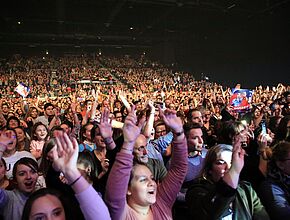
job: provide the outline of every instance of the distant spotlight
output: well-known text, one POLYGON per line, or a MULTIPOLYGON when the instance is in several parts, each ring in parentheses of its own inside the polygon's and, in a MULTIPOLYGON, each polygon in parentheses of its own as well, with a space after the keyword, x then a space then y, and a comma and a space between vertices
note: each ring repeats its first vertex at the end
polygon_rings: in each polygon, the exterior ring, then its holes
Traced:
POLYGON ((47 56, 49 54, 47 50, 46 53, 47 56))
POLYGON ((133 30, 133 27, 130 27, 130 30, 133 30))
POLYGON ((209 77, 205 76, 204 78, 207 82, 209 79, 209 77))
POLYGON ((45 57, 41 58, 44 60, 45 60, 45 57))
POLYGON ((18 22, 17 22, 19 26, 21 23, 19 20, 18 22))
POLYGON ((235 4, 232 5, 227 7, 227 9, 230 9, 235 7, 237 5, 235 4))

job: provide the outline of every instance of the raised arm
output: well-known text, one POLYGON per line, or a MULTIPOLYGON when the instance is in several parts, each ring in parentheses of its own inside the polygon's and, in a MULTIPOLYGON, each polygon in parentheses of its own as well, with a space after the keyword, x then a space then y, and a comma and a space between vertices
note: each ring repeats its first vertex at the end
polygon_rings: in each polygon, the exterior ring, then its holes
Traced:
POLYGON ((99 127, 101 135, 103 138, 107 148, 110 150, 113 150, 116 146, 116 145, 112 137, 113 136, 112 125, 112 120, 108 118, 110 113, 109 109, 105 108, 102 113, 101 116, 99 127))
POLYGON ((158 195, 157 200, 162 200, 161 203, 165 204, 169 207, 172 207, 175 200, 183 182, 187 171, 187 144, 184 133, 183 128, 182 122, 180 118, 176 116, 176 111, 167 109, 164 112, 160 110, 160 115, 166 125, 170 128, 174 135, 173 142, 173 147, 172 160, 171 165, 166 177, 161 183, 158 188, 158 195))
POLYGON ((122 217, 126 211, 126 196, 131 172, 133 164, 133 155, 132 155, 134 144, 137 138, 140 133, 142 125, 145 120, 141 120, 137 126, 137 117, 135 113, 135 109, 134 105, 126 118, 123 129, 124 141, 121 151, 117 155, 114 163, 108 178, 106 189, 106 200, 112 219, 121 219, 121 215, 122 217))
POLYGON ((145 125, 145 127, 143 131, 143 133, 146 138, 150 138, 153 127, 154 119, 155 111, 154 102, 150 100, 148 101, 148 105, 150 108, 150 114, 148 119, 145 125))
POLYGON ((105 204, 101 198, 98 194, 87 181, 83 178, 81 174, 77 168, 78 146, 76 139, 70 140, 66 133, 61 131, 57 131, 56 134, 57 147, 57 151, 53 151, 53 168, 57 171, 62 172, 65 176, 69 184, 72 188, 76 194, 76 198, 78 199, 82 212, 86 220, 101 219, 111 219, 107 208, 105 204))

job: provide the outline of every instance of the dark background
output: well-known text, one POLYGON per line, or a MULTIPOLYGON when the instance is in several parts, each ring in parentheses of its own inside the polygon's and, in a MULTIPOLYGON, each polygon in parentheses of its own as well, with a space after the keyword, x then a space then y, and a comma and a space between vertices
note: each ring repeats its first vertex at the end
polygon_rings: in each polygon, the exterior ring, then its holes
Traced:
POLYGON ((211 81, 216 81, 224 85, 233 86, 239 82, 245 89, 260 85, 267 85, 274 86, 281 82, 289 85, 290 59, 290 0, 196 0, 192 1, 182 0, 144 1, 138 0, 103 0, 50 0, 46 1, 38 0, 11 1, 1 2, 0 29, 0 56, 4 57, 16 53, 27 55, 45 55, 46 50, 53 55, 68 53, 96 53, 101 52, 105 55, 116 55, 127 54, 138 56, 144 53, 150 58, 159 60, 163 63, 173 64, 173 68, 192 72, 198 80, 202 74, 209 77, 211 81))

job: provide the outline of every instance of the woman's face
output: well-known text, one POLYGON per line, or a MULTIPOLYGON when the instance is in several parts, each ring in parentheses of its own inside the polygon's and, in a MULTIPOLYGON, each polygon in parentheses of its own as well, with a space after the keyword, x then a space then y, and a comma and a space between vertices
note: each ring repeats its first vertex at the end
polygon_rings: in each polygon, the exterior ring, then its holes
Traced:
POLYGON ((130 183, 127 194, 129 200, 134 203, 141 206, 146 206, 154 204, 156 201, 157 186, 155 181, 151 172, 146 166, 142 165, 135 165, 134 170, 133 177, 130 183))
POLYGON ((37 118, 38 114, 37 110, 35 109, 33 109, 30 114, 31 117, 33 118, 37 118))
POLYGON ((35 189, 36 181, 37 183, 38 174, 35 170, 30 167, 23 164, 20 164, 17 166, 16 175, 15 179, 16 177, 17 186, 19 190, 25 193, 32 193, 35 189))
POLYGON ((25 137, 25 135, 24 131, 20 128, 15 128, 16 134, 17 134, 17 138, 18 142, 20 142, 24 141, 25 137))
POLYGON ((18 121, 14 119, 11 119, 9 122, 9 127, 11 128, 15 128, 19 126, 18 121))
POLYGON ((29 217, 30 220, 37 220, 41 219, 50 220, 65 220, 65 213, 64 208, 61 202, 56 196, 47 194, 47 195, 38 198, 34 201, 32 205, 31 210, 29 217))
POLYGON ((232 152, 230 151, 222 151, 220 155, 218 155, 216 161, 212 164, 212 168, 209 172, 214 182, 218 182, 225 174, 227 172, 228 172, 231 166, 232 152))
POLYGON ((39 140, 45 140, 46 137, 48 133, 47 134, 47 130, 45 126, 44 125, 41 125, 37 126, 37 127, 35 131, 35 135, 38 141, 39 140))

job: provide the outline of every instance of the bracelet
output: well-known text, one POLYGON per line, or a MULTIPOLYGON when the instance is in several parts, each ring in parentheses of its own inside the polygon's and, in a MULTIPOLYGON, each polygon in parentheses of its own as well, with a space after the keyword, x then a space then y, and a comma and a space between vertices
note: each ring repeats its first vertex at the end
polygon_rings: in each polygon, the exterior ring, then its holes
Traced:
POLYGON ((72 186, 83 176, 81 175, 71 183, 70 182, 69 186, 72 186))

